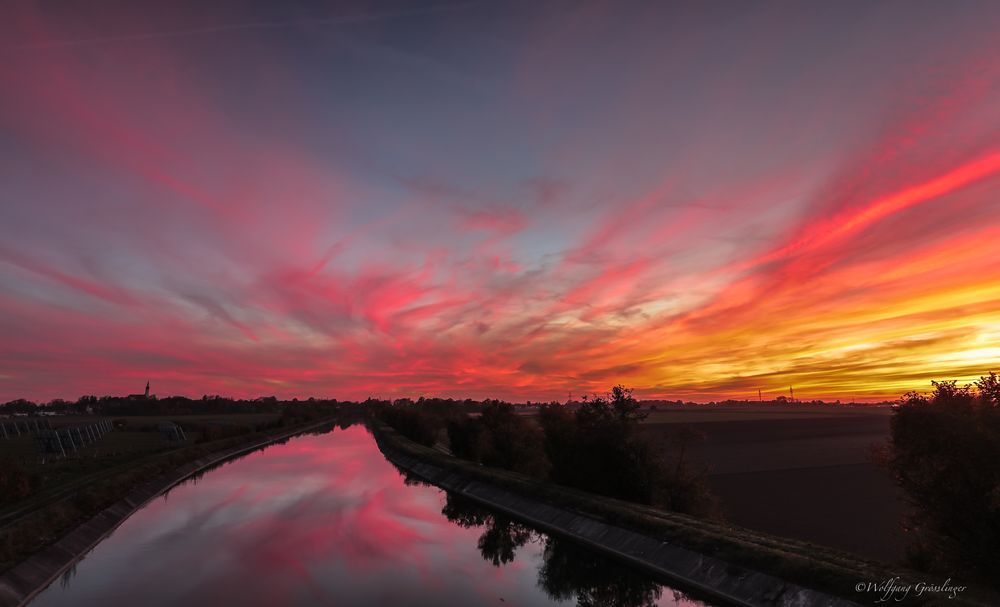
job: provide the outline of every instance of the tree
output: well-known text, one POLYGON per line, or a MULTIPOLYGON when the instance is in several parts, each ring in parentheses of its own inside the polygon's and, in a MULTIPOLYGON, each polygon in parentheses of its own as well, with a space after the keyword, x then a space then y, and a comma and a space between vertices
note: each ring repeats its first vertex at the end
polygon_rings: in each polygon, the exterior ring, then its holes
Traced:
POLYGON ((612 388, 610 395, 610 400, 612 407, 622 422, 639 422, 645 420, 649 413, 640 411, 640 404, 633 396, 633 390, 622 385, 617 385, 612 388))
POLYGON ((978 391, 971 386, 958 386, 955 381, 933 382, 934 390, 930 398, 914 393, 904 395, 894 413, 891 423, 891 443, 888 456, 888 466, 914 506, 914 514, 907 523, 914 539, 907 555, 914 566, 927 570, 953 571, 957 567, 976 573, 1000 586, 1000 409, 995 404, 996 375, 991 373, 977 382, 978 391))
POLYGON ((992 407, 1000 407, 1000 377, 995 372, 991 372, 986 376, 982 376, 976 383, 981 401, 984 405, 992 407))
POLYGON ((33 402, 22 399, 16 399, 0 405, 0 411, 7 413, 29 413, 34 411, 38 408, 33 402))
POLYGON ((433 446, 438 437, 439 422, 420 405, 410 404, 399 406, 388 406, 380 411, 380 418, 401 434, 413 441, 426 446, 433 446))
POLYGON ((707 487, 704 474, 691 473, 684 458, 685 448, 689 442, 697 437, 693 435, 679 436, 666 445, 655 444, 639 431, 639 424, 646 416, 630 389, 617 385, 607 395, 584 399, 580 407, 574 412, 563 406, 552 405, 541 408, 538 420, 544 432, 545 452, 551 464, 550 478, 553 482, 616 498, 647 504, 659 505, 675 511, 697 515, 715 515, 714 501, 707 487), (669 463, 664 455, 671 453, 673 445, 679 448, 675 461, 669 463))
POLYGON ((477 419, 468 416, 449 421, 447 428, 447 432, 451 453, 457 457, 472 461, 479 462, 481 457, 481 436, 482 426, 477 419))
POLYGON ((558 483, 617 498, 649 504, 656 503, 656 493, 662 486, 664 467, 658 452, 649 442, 635 432, 635 427, 642 416, 630 390, 616 385, 610 395, 585 398, 580 408, 573 414, 551 407, 546 408, 540 416, 540 422, 545 432, 546 450, 552 464, 551 479, 558 483))
POLYGON ((480 458, 484 465, 498 467, 535 476, 544 476, 548 467, 542 449, 542 442, 539 430, 523 417, 517 414, 511 404, 495 402, 485 406, 479 420, 482 429, 480 458))
POLYGON ((579 475, 581 471, 575 464, 576 453, 579 447, 577 437, 576 414, 564 406, 557 404, 550 404, 540 408, 538 418, 539 424, 543 431, 543 448, 550 465, 549 478, 555 482, 571 486, 580 486, 579 475))
POLYGON ((488 465, 544 478, 548 468, 548 462, 542 449, 542 441, 539 429, 517 413, 512 405, 498 401, 486 401, 478 418, 463 417, 449 421, 447 427, 449 441, 453 455, 488 465))

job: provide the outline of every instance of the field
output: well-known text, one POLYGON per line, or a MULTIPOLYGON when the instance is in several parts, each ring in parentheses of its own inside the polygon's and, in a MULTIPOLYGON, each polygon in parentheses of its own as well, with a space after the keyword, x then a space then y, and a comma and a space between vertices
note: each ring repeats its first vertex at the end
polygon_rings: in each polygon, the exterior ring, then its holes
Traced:
POLYGON ((871 446, 888 440, 890 408, 783 406, 765 406, 757 407, 725 407, 654 411, 645 422, 643 431, 664 442, 683 425, 703 433, 705 440, 689 448, 689 462, 708 466, 710 488, 718 496, 728 521, 753 529, 817 543, 890 562, 899 562, 905 545, 900 530, 900 520, 904 510, 902 496, 887 473, 871 461, 871 446))

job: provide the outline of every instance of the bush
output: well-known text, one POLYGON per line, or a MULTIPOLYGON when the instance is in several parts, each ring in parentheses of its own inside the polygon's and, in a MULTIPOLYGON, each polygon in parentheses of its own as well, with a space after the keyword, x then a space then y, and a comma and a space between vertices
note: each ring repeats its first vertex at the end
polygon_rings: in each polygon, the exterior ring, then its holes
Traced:
POLYGON ((457 457, 477 462, 481 461, 481 436, 482 426, 478 419, 463 417, 449 422, 447 428, 448 439, 451 452, 457 457))
POLYGON ((550 479, 555 482, 600 494, 635 502, 660 506, 683 513, 701 515, 712 513, 714 503, 702 475, 691 474, 687 469, 682 450, 671 466, 665 461, 659 448, 637 432, 637 424, 645 417, 629 389, 617 385, 608 396, 587 399, 575 413, 557 405, 545 407, 540 412, 539 420, 544 432, 544 449, 551 463, 550 479))
POLYGON ((462 428, 467 433, 465 437, 458 436, 460 449, 470 449, 462 441, 473 442, 471 451, 483 465, 501 468, 539 477, 544 477, 549 466, 542 449, 542 438, 539 430, 523 417, 517 414, 512 405, 506 403, 492 402, 485 405, 479 419, 468 419, 461 425, 453 425, 449 428, 462 428))
POLYGON ((607 399, 600 397, 585 401, 575 413, 557 412, 553 406, 545 408, 539 419, 545 432, 545 451, 552 460, 551 478, 554 482, 613 497, 648 504, 654 503, 654 496, 665 474, 663 463, 653 447, 635 433, 633 427, 638 420, 635 412, 637 405, 629 393, 623 391, 607 399))
POLYGON ((1000 586, 1000 409, 997 405, 997 376, 991 373, 972 386, 959 387, 954 381, 934 382, 934 393, 928 398, 913 392, 905 395, 894 413, 891 424, 891 444, 888 459, 889 467, 914 507, 914 514, 908 522, 915 539, 909 550, 911 565, 927 570, 949 571, 959 568, 975 572, 1000 586))
POLYGON ((420 406, 410 404, 399 406, 388 406, 380 412, 381 419, 409 439, 426 446, 433 446, 437 440, 438 432, 440 428, 439 420, 428 411, 422 410, 420 406))

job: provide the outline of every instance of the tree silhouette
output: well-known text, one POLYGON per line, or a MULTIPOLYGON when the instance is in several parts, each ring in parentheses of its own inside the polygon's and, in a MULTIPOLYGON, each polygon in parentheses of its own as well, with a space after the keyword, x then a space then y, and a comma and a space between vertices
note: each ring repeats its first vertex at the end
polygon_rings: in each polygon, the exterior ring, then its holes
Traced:
POLYGON ((984 405, 992 407, 1000 407, 1000 376, 991 371, 987 376, 983 376, 976 383, 981 401, 984 405))
MULTIPOLYGON (((702 514, 709 510, 702 505, 709 493, 699 475, 673 475, 663 459, 663 450, 638 432, 638 425, 645 417, 630 389, 617 385, 608 395, 584 399, 579 409, 574 412, 558 405, 543 407, 539 415, 539 422, 544 431, 545 452, 551 464, 550 478, 555 482, 612 497, 647 504, 656 504, 687 513, 702 514)), ((679 462, 678 470, 683 469, 683 462, 679 462)))
POLYGON ((911 564, 924 570, 954 571, 957 566, 968 572, 976 572, 1000 587, 1000 410, 997 406, 997 376, 991 373, 972 386, 960 386, 954 381, 933 382, 934 390, 929 398, 914 392, 904 395, 891 420, 891 445, 888 457, 889 467, 914 507, 914 513, 906 523, 913 539, 908 554, 911 564))
POLYGON ((477 544, 483 559, 498 567, 513 561, 516 555, 516 550, 528 543, 536 535, 530 528, 509 518, 477 506, 468 500, 448 492, 442 512, 448 520, 464 528, 486 527, 483 533, 479 538, 477 544))

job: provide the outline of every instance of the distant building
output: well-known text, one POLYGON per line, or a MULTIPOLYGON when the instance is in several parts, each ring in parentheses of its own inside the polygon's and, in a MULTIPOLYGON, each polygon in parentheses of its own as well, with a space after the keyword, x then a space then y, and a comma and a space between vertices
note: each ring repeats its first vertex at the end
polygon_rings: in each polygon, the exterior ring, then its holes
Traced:
POLYGON ((136 401, 137 400, 148 400, 151 398, 155 398, 155 395, 151 396, 150 393, 150 384, 148 380, 147 382, 144 394, 131 394, 127 396, 128 400, 136 401))

